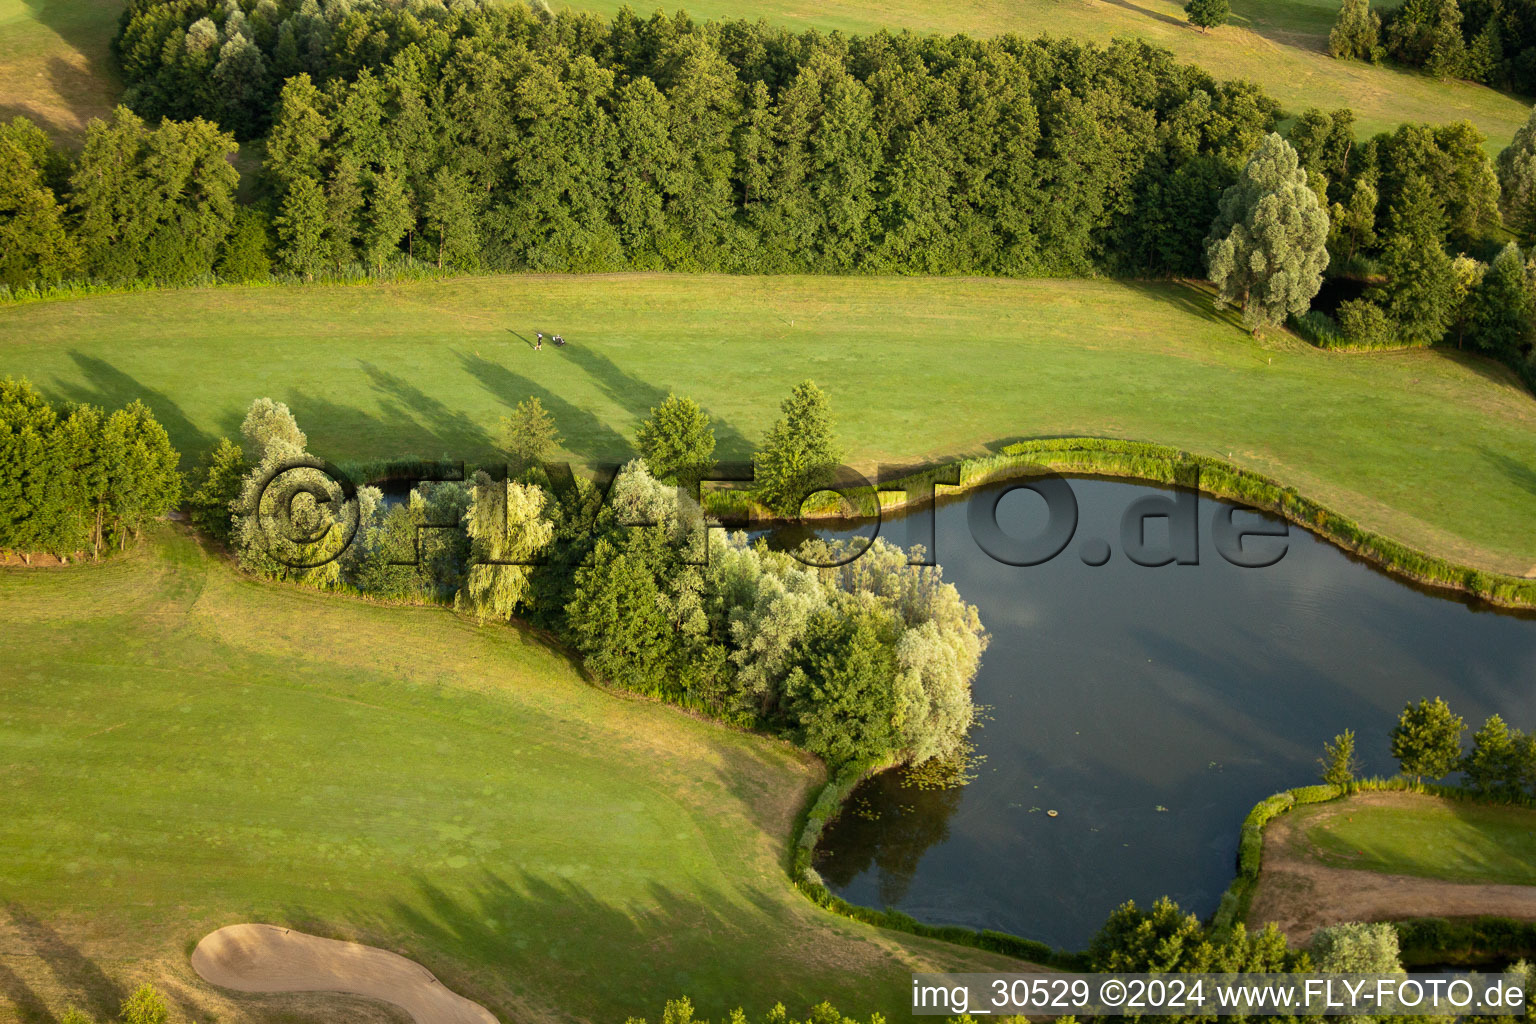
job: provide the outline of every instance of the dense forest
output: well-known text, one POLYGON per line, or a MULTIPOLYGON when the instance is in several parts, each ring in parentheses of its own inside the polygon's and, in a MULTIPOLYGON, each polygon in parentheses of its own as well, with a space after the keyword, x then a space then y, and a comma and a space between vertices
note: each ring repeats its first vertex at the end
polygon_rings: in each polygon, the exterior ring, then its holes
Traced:
POLYGON ((148 118, 211 119, 241 138, 267 136, 263 171, 282 268, 305 276, 358 263, 377 267, 403 249, 425 263, 486 268, 971 273, 1200 272, 1200 246, 1221 188, 1278 116, 1277 106, 1252 86, 1223 84, 1145 44, 1119 43, 1107 50, 1061 41, 894 35, 846 38, 738 22, 698 25, 686 17, 546 15, 509 3, 261 2, 248 13, 229 3, 139 2, 130 7, 118 45, 134 110, 148 118))
POLYGON ((696 22, 685 16, 555 14, 504 0, 132 0, 115 46, 130 88, 113 117, 93 124, 79 156, 65 157, 23 119, 0 129, 1 286, 23 290, 71 280, 103 283, 336 278, 459 270, 576 272, 621 270, 1211 277, 1255 330, 1290 317, 1306 337, 1325 347, 1369 348, 1445 342, 1490 353, 1531 377, 1532 267, 1518 243, 1536 241, 1536 127, 1523 131, 1494 165, 1471 124, 1407 125, 1360 143, 1349 110, 1303 112, 1270 144, 1281 110, 1251 83, 1224 83, 1148 44, 878 33, 854 37, 737 21, 696 22), (1324 277, 1342 283, 1313 302, 1324 277))

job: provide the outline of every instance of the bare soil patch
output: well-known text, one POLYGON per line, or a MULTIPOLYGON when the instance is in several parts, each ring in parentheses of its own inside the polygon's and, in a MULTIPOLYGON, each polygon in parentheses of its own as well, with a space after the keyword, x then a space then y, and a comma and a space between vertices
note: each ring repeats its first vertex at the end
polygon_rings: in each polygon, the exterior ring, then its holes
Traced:
MULTIPOLYGON (((1293 947, 1306 944, 1318 928, 1343 922, 1396 920, 1419 917, 1455 918, 1491 915, 1536 920, 1536 886, 1466 883, 1329 866, 1317 861, 1304 834, 1301 819, 1287 813, 1272 821, 1265 830, 1262 870, 1246 923, 1255 929, 1272 922, 1284 931, 1293 947)), ((1402 806, 1423 798, 1411 794, 1385 792, 1360 795, 1314 814, 1304 822, 1312 826, 1327 816, 1365 805, 1402 806)))

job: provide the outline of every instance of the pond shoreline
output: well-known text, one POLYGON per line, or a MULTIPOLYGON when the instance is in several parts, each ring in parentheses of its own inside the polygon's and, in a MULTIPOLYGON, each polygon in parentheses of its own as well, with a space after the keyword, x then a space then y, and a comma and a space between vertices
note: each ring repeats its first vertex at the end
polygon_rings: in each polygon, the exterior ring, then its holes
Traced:
MULTIPOLYGON (((1273 479, 1223 460, 1156 443, 1095 437, 1065 436, 1030 440, 1007 445, 997 455, 960 459, 881 486, 878 497, 881 514, 916 508, 966 494, 983 485, 1052 472, 1193 489, 1208 497, 1237 501, 1280 516, 1347 552, 1393 575, 1432 590, 1459 593, 1500 609, 1536 609, 1536 578, 1479 569, 1436 556, 1364 528, 1351 519, 1273 479), (907 496, 915 491, 937 497, 914 499, 907 496)), ((705 503, 709 512, 763 511, 743 500, 744 492, 713 492, 705 503)), ((839 511, 822 502, 802 517, 812 521, 845 518, 839 511)), ((767 526, 794 521, 767 516, 753 525, 767 526)), ((849 498, 858 498, 859 491, 848 491, 849 498)))

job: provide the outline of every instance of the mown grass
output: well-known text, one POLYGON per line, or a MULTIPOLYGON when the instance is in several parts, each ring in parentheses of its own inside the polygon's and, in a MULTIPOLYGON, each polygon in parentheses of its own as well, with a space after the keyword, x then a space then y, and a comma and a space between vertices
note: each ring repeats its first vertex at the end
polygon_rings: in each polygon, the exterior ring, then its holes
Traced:
POLYGON ((8 120, 19 113, 32 119, 56 137, 72 144, 79 141, 90 118, 108 114, 120 91, 109 50, 124 0, 0 0, 0 119, 8 120))
POLYGON ((0 373, 27 376, 54 398, 117 406, 143 396, 188 456, 235 432, 249 400, 265 394, 290 404, 310 436, 312 452, 335 461, 410 456, 475 460, 493 455, 498 420, 528 395, 540 397, 565 437, 565 453, 588 463, 629 458, 636 425, 671 389, 696 397, 714 417, 723 459, 745 459, 778 413, 778 403, 796 382, 810 376, 829 391, 851 462, 865 465, 955 457, 1032 436, 1097 435, 1153 441, 1225 459, 1276 478, 1390 538, 1475 567, 1525 574, 1536 560, 1536 401, 1497 365, 1445 351, 1329 355, 1281 333, 1254 341, 1192 286, 1101 281, 677 277, 636 275, 607 277, 508 276, 354 287, 281 287, 132 294, 0 308, 0 373), (533 352, 533 331, 563 332, 570 345, 533 352))
POLYGON ((1333 866, 1478 883, 1536 884, 1536 811, 1527 808, 1424 797, 1390 804, 1351 803, 1301 806, 1291 812, 1297 830, 1318 860, 1333 866))
POLYGON ((442 610, 387 607, 251 581, 180 531, 164 528, 138 550, 99 566, 0 571, 0 763, 7 764, 7 812, 0 820, 0 1000, 26 1019, 53 1019, 70 1001, 107 1017, 122 992, 147 979, 172 992, 183 1016, 196 1020, 325 1020, 264 1015, 265 1002, 227 1001, 191 974, 185 955, 201 935, 227 923, 262 920, 381 945, 422 961, 445 982, 512 1022, 553 1018, 615 1022, 687 993, 713 1017, 738 1004, 761 1011, 780 998, 797 1010, 826 997, 852 1009, 899 1012, 914 964, 1002 965, 1016 961, 880 931, 821 912, 792 888, 785 870, 791 823, 821 769, 787 746, 693 719, 663 706, 614 696, 583 681, 564 655, 513 627, 477 627, 442 610))
POLYGON ((984 36, 1012 33, 1035 36, 1043 33, 1106 43, 1117 36, 1136 36, 1172 51, 1181 59, 1202 66, 1219 79, 1248 79, 1261 85, 1293 115, 1313 105, 1327 110, 1347 105, 1357 112, 1361 137, 1392 129, 1402 122, 1440 123, 1468 118, 1488 137, 1491 153, 1505 147, 1528 113, 1528 103, 1488 88, 1464 82, 1441 82, 1413 71, 1332 59, 1327 53, 1327 37, 1339 7, 1339 0, 1233 0, 1230 24, 1203 34, 1188 24, 1181 0, 964 0, 940 5, 920 0, 688 0, 683 3, 635 3, 631 0, 568 0, 570 8, 610 15, 626 2, 644 14, 659 6, 671 12, 681 7, 697 18, 762 18, 794 28, 817 28, 855 33, 903 29, 984 36))

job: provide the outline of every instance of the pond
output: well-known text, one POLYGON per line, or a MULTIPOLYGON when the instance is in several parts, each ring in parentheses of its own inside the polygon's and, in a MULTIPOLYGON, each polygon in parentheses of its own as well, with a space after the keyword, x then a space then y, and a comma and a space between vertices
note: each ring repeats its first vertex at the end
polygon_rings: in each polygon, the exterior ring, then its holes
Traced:
MULTIPOLYGON (((899 909, 929 923, 1000 929, 1068 948, 1082 948, 1112 909, 1128 898, 1144 904, 1165 894, 1204 918, 1233 878, 1239 825, 1253 804, 1274 791, 1315 782, 1322 744, 1347 727, 1356 730, 1365 774, 1395 775, 1387 735, 1406 701, 1442 695, 1473 729, 1491 712, 1527 729, 1536 723, 1536 619, 1493 612, 1405 584, 1293 526, 1286 538, 1250 537, 1243 550, 1285 554, 1268 568, 1242 568, 1221 557, 1213 541, 1212 517, 1232 506, 1198 498, 1198 564, 1137 565, 1122 550, 1121 520, 1132 502, 1172 492, 1116 480, 1071 479, 1080 516, 1074 540, 1052 561, 1026 568, 1003 564, 980 550, 968 527, 968 506, 991 501, 1004 534, 1029 539, 1044 530, 1047 505, 1035 493, 998 484, 882 527, 882 535, 900 544, 924 535, 922 515, 932 516, 935 558, 966 599, 976 604, 992 638, 974 689, 989 718, 973 736, 982 761, 970 786, 941 792, 914 790, 892 772, 865 782, 821 842, 816 867, 833 889, 856 904, 899 909), (1108 539, 1113 554, 1101 566, 1102 546, 1108 539)), ((1168 519, 1148 519, 1145 539, 1153 549, 1168 541, 1168 519)), ((1279 519, 1241 511, 1233 522, 1282 527, 1279 519)))

